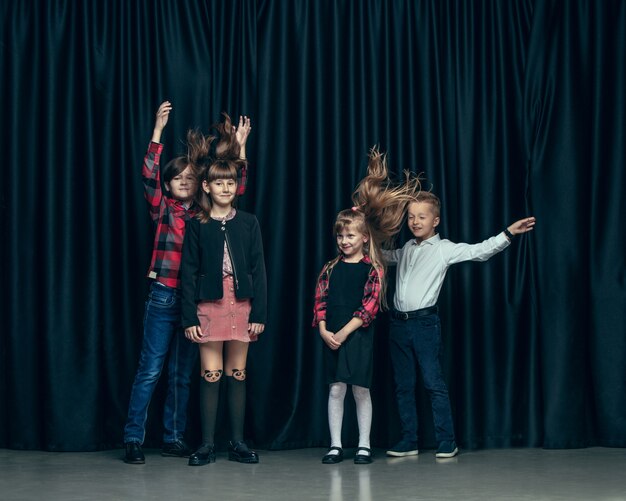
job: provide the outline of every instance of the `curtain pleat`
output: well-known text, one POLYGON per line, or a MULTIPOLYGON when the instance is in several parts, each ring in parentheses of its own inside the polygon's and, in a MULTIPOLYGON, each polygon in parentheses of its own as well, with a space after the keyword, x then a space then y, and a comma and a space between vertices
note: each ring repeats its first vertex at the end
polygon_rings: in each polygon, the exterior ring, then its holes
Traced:
MULTIPOLYGON (((537 216, 537 229, 488 262, 456 264, 449 271, 439 302, 444 344, 442 363, 449 386, 458 441, 465 448, 532 446, 548 447, 626 446, 626 282, 624 214, 626 111, 626 4, 618 0, 520 0, 512 2, 418 0, 291 0, 83 2, 3 2, 0 6, 0 94, 3 98, 0 139, 4 158, 0 200, 3 239, 0 365, 0 447, 65 451, 95 450, 119 446, 140 347, 152 229, 143 197, 141 165, 159 103, 167 98, 175 106, 163 138, 165 161, 182 152, 186 130, 197 127, 206 131, 222 112, 252 116, 253 130, 249 143, 250 184, 241 206, 257 215, 262 228, 268 274, 270 315, 266 331, 250 351, 246 434, 257 447, 279 449, 328 445, 327 391, 322 378, 322 343, 311 323, 315 280, 322 265, 336 254, 331 228, 337 211, 351 207, 350 194, 366 170, 368 150, 376 144, 386 153, 393 176, 407 169, 423 173, 425 185, 443 200, 441 236, 457 242, 479 242, 525 215, 537 216)), ((388 318, 383 312, 376 322, 373 446, 387 447, 400 436, 388 350, 388 318)), ((146 445, 159 445, 166 374, 162 377, 149 410, 146 445)), ((420 448, 436 446, 429 399, 419 384, 420 448)), ((358 436, 353 402, 348 394, 343 443, 356 446, 358 436)), ((193 380, 187 439, 199 441, 197 381, 193 380)), ((410 236, 403 230, 398 245, 410 236)))

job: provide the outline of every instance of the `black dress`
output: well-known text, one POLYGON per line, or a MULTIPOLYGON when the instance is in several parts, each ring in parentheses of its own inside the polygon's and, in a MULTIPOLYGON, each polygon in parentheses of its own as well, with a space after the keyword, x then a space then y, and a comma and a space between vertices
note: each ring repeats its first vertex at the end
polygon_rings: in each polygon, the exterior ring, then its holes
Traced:
MULTIPOLYGON (((338 350, 332 350, 324 343, 324 358, 327 384, 338 382, 356 385, 368 388, 371 386, 373 367, 373 328, 371 323, 369 327, 358 329, 351 334, 338 350)), ((334 266, 329 279, 329 287, 326 304, 326 328, 331 332, 336 333, 353 318, 355 312, 361 307, 365 287, 372 265, 363 262, 355 263, 347 263, 341 260, 334 266)))

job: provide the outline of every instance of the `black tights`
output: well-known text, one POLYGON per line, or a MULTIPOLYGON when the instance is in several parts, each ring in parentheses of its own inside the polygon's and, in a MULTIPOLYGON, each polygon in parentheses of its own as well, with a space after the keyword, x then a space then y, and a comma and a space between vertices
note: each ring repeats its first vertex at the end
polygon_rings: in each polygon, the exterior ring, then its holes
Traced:
MULTIPOLYGON (((245 415, 246 391, 246 384, 245 379, 238 379, 232 376, 226 376, 225 380, 227 395, 227 403, 229 412, 232 441, 235 442, 243 440, 243 434, 245 415)), ((204 377, 200 389, 200 402, 202 437, 203 444, 214 445, 214 439, 220 390, 220 380, 208 382, 204 377)))

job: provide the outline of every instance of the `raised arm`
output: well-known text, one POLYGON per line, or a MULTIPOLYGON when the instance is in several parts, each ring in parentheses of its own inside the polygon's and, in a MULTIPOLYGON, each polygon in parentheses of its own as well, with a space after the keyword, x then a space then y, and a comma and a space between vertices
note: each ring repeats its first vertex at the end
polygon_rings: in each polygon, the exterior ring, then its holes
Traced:
MULTIPOLYGON (((245 116, 240 116, 238 126, 232 128, 240 148, 239 158, 246 161, 246 143, 251 131, 251 121, 249 117, 245 116)), ((237 190, 237 195, 241 196, 241 195, 245 194, 248 179, 247 162, 244 162, 239 177, 239 184, 237 190)))
POLYGON ((172 106, 169 101, 164 101, 159 107, 156 113, 156 117, 151 142, 148 147, 148 150, 144 158, 142 174, 144 186, 144 194, 145 198, 148 203, 151 217, 155 221, 159 216, 160 206, 162 199, 162 194, 160 182, 160 157, 162 152, 163 146, 160 142, 163 129, 168 121, 172 106))

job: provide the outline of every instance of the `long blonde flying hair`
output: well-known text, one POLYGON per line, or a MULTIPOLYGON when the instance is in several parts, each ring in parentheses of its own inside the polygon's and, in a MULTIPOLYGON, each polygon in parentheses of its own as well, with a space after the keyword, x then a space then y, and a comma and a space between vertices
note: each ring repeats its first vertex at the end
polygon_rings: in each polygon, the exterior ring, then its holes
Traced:
MULTIPOLYGON (((354 206, 350 209, 341 211, 337 216, 334 229, 335 237, 346 225, 356 224, 356 229, 369 237, 368 243, 364 248, 364 253, 368 255, 374 268, 378 272, 381 288, 379 303, 382 310, 387 309, 386 293, 387 289, 386 268, 381 249, 392 244, 395 237, 402 227, 406 214, 406 210, 409 203, 414 202, 421 190, 421 185, 419 176, 405 170, 403 181, 395 182, 390 179, 385 155, 379 151, 377 147, 373 147, 370 151, 366 176, 360 181, 352 195, 354 206)), ((325 265, 321 273, 326 273, 330 276, 333 268, 341 258, 341 251, 339 255, 325 265)))

